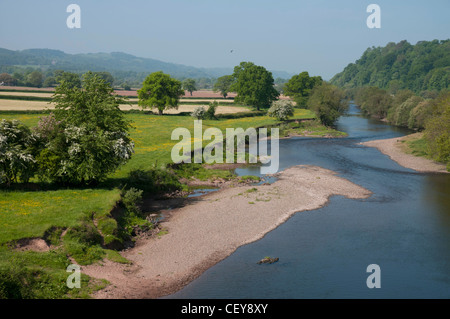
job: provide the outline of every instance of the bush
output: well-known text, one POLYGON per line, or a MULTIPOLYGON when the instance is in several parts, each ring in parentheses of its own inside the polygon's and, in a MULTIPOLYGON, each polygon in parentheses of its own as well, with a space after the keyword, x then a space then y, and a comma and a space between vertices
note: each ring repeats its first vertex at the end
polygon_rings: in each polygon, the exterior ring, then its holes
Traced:
POLYGON ((139 190, 135 188, 130 188, 130 189, 124 192, 122 196, 122 202, 127 211, 135 214, 140 215, 141 213, 142 198, 143 190, 139 190))
POLYGON ((215 115, 216 110, 219 104, 217 101, 214 101, 209 103, 209 106, 207 110, 204 115, 204 118, 208 120, 212 120, 217 119, 215 115))
POLYGON ((158 168, 154 168, 145 171, 140 169, 133 170, 129 173, 129 177, 126 181, 126 186, 132 188, 132 187, 143 190, 145 192, 152 193, 159 192, 172 191, 177 190, 183 188, 177 177, 169 171, 165 169, 158 168))
POLYGON ((26 182, 34 175, 36 170, 35 161, 33 154, 33 149, 37 142, 36 136, 25 126, 17 120, 10 121, 3 119, 0 123, 0 184, 5 183, 9 186, 13 182, 18 182, 19 177, 21 181, 26 182))
POLYGON ((291 102, 283 100, 279 100, 273 102, 267 113, 268 116, 277 118, 277 120, 284 121, 288 119, 290 117, 294 115, 294 108, 291 102))
POLYGON ((19 267, 8 266, 10 267, 0 268, 0 299, 26 299, 34 297, 30 288, 30 286, 34 284, 35 280, 32 272, 22 267, 18 268, 19 267))
POLYGON ((101 244, 102 240, 102 237, 93 224, 89 222, 83 221, 82 224, 69 229, 65 237, 79 241, 81 243, 90 245, 101 244))
POLYGON ((204 119, 206 112, 205 108, 202 106, 195 108, 193 112, 192 111, 191 116, 197 119, 198 120, 204 119))

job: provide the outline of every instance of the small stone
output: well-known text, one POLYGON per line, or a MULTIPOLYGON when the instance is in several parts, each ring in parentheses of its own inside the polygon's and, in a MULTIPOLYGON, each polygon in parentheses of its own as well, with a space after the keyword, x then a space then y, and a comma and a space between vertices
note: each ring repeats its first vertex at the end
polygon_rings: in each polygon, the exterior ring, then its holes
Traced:
POLYGON ((270 257, 265 257, 259 261, 258 264, 262 264, 264 263, 271 264, 276 262, 280 259, 278 257, 274 258, 270 257))

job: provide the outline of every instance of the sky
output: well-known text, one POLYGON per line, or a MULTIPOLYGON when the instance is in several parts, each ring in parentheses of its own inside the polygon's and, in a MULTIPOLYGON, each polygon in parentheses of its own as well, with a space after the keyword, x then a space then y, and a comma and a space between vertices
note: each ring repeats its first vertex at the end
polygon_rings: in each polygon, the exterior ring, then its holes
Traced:
POLYGON ((409 0, 277 0, 166 0, 162 1, 146 0, 0 0, 0 47, 12 50, 39 48, 55 49, 70 53, 123 52, 133 55, 197 67, 224 67, 231 68, 243 61, 250 61, 271 70, 285 71, 294 74, 307 71, 312 75, 319 75, 328 80, 350 63, 356 61, 368 47, 384 46, 388 43, 406 40, 412 44, 423 40, 450 39, 450 0, 429 0, 425 1, 409 0), (71 3, 79 5, 81 12, 81 28, 68 29, 66 21, 70 14, 65 11, 71 3), (368 28, 366 21, 370 14, 366 10, 369 4, 378 4, 381 10, 381 28, 368 28))

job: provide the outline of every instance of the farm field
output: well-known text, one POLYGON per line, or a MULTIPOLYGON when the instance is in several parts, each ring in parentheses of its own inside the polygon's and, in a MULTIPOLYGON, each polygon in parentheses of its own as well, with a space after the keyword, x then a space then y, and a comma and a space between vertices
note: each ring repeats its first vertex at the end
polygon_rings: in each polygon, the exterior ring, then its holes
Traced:
MULTIPOLYGON (((0 111, 35 111, 50 110, 54 108, 54 106, 52 103, 44 101, 34 101, 12 100, 6 100, 0 99, 0 111)), ((234 105, 227 106, 219 105, 216 111, 217 114, 226 114, 244 112, 248 112, 250 108, 242 106, 232 106, 234 105)), ((171 109, 164 111, 164 114, 176 114, 184 112, 192 112, 196 107, 203 106, 207 108, 207 105, 196 104, 183 105, 183 100, 181 100, 178 109, 171 109)), ((122 104, 119 108, 125 111, 130 110, 142 110, 137 104, 122 104)))
MULTIPOLYGON (((41 91, 37 92, 28 88, 29 93, 24 88, 16 89, 2 87, 0 90, 0 111, 35 111, 50 110, 55 107, 50 101, 34 100, 34 98, 52 99, 53 93, 48 93, 48 90, 40 89, 41 91), (31 100, 26 100, 28 98, 31 100)), ((202 91, 198 94, 197 99, 187 97, 180 99, 179 106, 177 109, 171 109, 164 111, 164 114, 176 114, 186 112, 193 112, 195 108, 202 106, 207 108, 207 104, 214 101, 218 101, 222 104, 230 104, 228 105, 219 105, 216 111, 217 114, 226 114, 244 112, 250 111, 248 107, 239 105, 233 105, 233 99, 224 99, 211 91, 202 91)), ((131 95, 127 96, 123 93, 137 92, 133 91, 117 91, 116 93, 120 95, 124 94, 126 101, 131 104, 120 104, 120 108, 125 111, 130 110, 140 110, 141 108, 137 105, 138 101, 137 97, 131 95)))

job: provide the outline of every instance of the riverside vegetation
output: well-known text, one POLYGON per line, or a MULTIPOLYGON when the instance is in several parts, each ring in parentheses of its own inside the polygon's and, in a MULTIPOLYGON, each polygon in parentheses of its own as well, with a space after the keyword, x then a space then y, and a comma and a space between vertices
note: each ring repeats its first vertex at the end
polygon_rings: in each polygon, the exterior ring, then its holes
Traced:
POLYGON ((415 154, 424 156, 447 165, 447 169, 450 170, 450 57, 450 40, 420 41, 413 46, 405 40, 398 43, 389 43, 384 47, 368 48, 355 63, 350 63, 344 70, 333 77, 330 82, 346 90, 348 97, 354 100, 364 113, 396 126, 407 128, 424 133, 415 136, 407 143, 415 154))
MULTIPOLYGON (((2 153, 1 157, 0 222, 2 229, 0 237, 0 298, 88 298, 91 293, 107 284, 82 274, 81 289, 70 290, 66 285, 67 266, 74 262, 85 266, 106 258, 116 262, 129 263, 117 251, 131 245, 139 233, 151 231, 155 225, 142 204, 143 198, 160 198, 177 191, 190 191, 189 186, 179 180, 237 179, 230 169, 210 169, 200 164, 171 165, 171 149, 177 143, 169 138, 176 127, 185 127, 193 132, 193 121, 190 115, 157 115, 146 111, 124 112, 117 109, 122 100, 113 94, 110 84, 97 74, 86 73, 81 83, 72 82, 70 74, 63 74, 52 101, 58 106, 53 112, 2 112, 1 141, 2 153), (38 249, 28 249, 28 243, 39 239, 43 245, 38 249)), ((305 129, 311 134, 325 135, 336 131, 322 125, 314 111, 296 108, 289 112, 289 124, 268 116, 265 111, 250 111, 244 114, 211 115, 211 119, 203 122, 204 129, 215 126, 223 131, 227 128, 271 127, 283 125, 285 132, 302 134, 305 129)), ((269 108, 270 102, 265 103, 258 102, 258 109, 269 108)), ((273 86, 273 80, 266 83, 273 86)), ((211 114, 217 105, 213 104, 211 114)))

